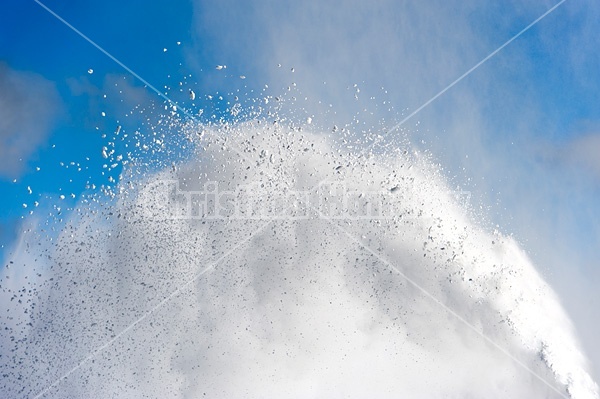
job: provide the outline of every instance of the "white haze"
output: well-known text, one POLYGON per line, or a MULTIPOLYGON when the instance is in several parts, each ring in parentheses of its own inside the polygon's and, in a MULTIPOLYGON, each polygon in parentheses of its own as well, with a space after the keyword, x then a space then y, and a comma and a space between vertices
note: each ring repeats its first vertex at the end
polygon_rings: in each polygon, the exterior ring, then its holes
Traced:
MULTIPOLYGON (((587 354, 593 359, 595 379, 600 379, 600 347, 597 340, 600 315, 600 271, 597 253, 600 246, 598 158, 595 152, 599 128, 595 120, 578 119, 579 108, 594 107, 600 92, 595 72, 600 66, 596 31, 600 30, 600 7, 590 2, 568 1, 401 126, 416 146, 430 150, 443 167, 445 175, 472 192, 472 205, 483 207, 486 220, 508 234, 514 234, 532 256, 540 272, 552 283, 576 323, 587 354)), ((226 0, 213 3, 197 1, 195 16, 199 52, 215 63, 227 63, 230 70, 240 69, 243 74, 277 88, 296 83, 307 98, 306 113, 320 115, 327 109, 327 118, 313 118, 315 123, 343 125, 357 119, 356 126, 377 126, 385 132, 558 2, 548 0, 532 1, 364 1, 280 2, 268 0, 249 2, 226 0), (356 99, 355 83, 360 90, 356 99)), ((223 83, 216 74, 201 83, 210 90, 223 83)))

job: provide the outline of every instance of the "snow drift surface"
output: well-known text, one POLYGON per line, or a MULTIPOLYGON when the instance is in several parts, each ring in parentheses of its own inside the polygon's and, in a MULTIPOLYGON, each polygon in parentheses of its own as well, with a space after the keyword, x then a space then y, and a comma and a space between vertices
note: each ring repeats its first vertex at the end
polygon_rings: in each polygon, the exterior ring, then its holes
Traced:
MULTIPOLYGON (((2 339, 2 397, 92 397, 271 398, 344 397, 471 398, 598 397, 598 388, 589 376, 570 323, 553 292, 540 277, 524 253, 511 238, 479 228, 469 218, 461 201, 422 155, 406 147, 390 153, 362 155, 321 135, 278 125, 250 122, 205 132, 192 159, 140 179, 124 171, 114 202, 83 202, 55 242, 45 248, 38 269, 45 279, 32 291, 22 293, 21 314, 4 320, 13 339, 2 339)), ((31 234, 23 239, 33 248, 36 242, 31 234)), ((195 125, 189 132, 205 129, 195 125)))

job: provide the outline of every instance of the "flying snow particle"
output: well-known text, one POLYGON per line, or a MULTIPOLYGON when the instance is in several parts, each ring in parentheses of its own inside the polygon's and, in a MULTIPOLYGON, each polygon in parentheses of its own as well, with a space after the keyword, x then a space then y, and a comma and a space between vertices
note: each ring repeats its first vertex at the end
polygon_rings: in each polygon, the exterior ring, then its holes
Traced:
POLYGON ((216 68, 217 70, 221 70, 226 68, 226 65, 217 65, 216 68))
POLYGON ((191 101, 195 100, 196 96, 194 91, 190 89, 189 92, 189 96, 190 100, 193 100, 191 101))
POLYGON ((88 72, 87 70, 88 74, 93 74, 94 70, 90 68, 89 70, 88 68, 88 72))

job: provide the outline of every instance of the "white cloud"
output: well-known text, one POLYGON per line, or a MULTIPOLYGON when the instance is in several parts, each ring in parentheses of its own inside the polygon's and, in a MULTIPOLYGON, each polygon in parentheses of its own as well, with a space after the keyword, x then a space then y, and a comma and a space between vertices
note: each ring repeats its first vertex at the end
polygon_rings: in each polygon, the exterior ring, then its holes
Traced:
POLYGON ((2 161, 0 165, 0 176, 11 178, 18 177, 23 171, 29 158, 45 141, 51 130, 62 107, 62 102, 54 84, 40 75, 35 73, 11 69, 6 63, 0 62, 0 157, 2 161))

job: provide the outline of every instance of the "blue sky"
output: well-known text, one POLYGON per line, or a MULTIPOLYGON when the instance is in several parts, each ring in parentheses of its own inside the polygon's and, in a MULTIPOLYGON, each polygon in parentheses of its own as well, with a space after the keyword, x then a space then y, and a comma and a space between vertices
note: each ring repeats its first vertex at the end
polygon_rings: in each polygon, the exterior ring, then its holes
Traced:
MULTIPOLYGON (((414 110, 556 3, 551 1, 425 2, 419 5, 392 1, 373 6, 360 1, 328 2, 153 1, 99 2, 45 0, 49 7, 157 88, 174 87, 185 75, 199 95, 259 90, 267 83, 275 93, 295 82, 307 96, 306 112, 317 114, 322 105, 332 103, 337 113, 324 123, 352 120, 352 114, 374 104, 364 99, 356 103, 348 88, 357 83, 363 92, 383 97, 393 105, 392 112, 379 106, 373 119, 385 119, 389 126, 402 119, 402 109, 414 110), (227 65, 227 71, 215 71, 215 65, 227 65)), ((484 206, 488 222, 517 237, 558 292, 578 326, 586 348, 594 360, 600 360, 600 348, 593 343, 598 327, 600 297, 595 288, 600 282, 600 204, 600 72, 600 7, 592 2, 569 0, 409 121, 404 127, 415 143, 429 150, 443 164, 448 175, 474 193, 475 204, 484 206)), ((138 114, 128 120, 123 116, 137 104, 162 110, 162 99, 33 1, 7 0, 0 15, 0 129, 0 241, 0 257, 8 259, 31 210, 42 220, 74 204, 90 184, 108 184, 109 175, 118 180, 119 168, 107 174, 101 152, 106 141, 101 134, 110 134, 121 124, 132 132, 144 122, 138 114)), ((174 100, 185 103, 188 94, 170 89, 174 100)))
MULTIPOLYGON (((64 25, 33 1, 11 1, 4 5, 0 38, 1 59, 5 72, 20 83, 11 86, 23 96, 42 97, 37 106, 53 109, 40 126, 32 127, 31 135, 39 138, 34 141, 25 139, 19 155, 10 161, 19 167, 7 168, 1 179, 2 200, 0 214, 2 225, 0 235, 5 249, 18 234, 22 218, 33 209, 36 200, 43 209, 51 207, 56 198, 44 201, 44 197, 74 194, 78 197, 89 181, 99 186, 106 182, 101 173, 103 161, 100 150, 103 145, 100 131, 114 130, 118 124, 114 113, 103 118, 101 112, 109 113, 116 105, 103 97, 110 76, 114 80, 127 72, 64 25), (49 86, 47 92, 39 93, 40 81, 49 86), (70 166, 71 161, 80 164, 83 170, 70 166), (34 192, 30 195, 27 186, 34 192)), ((124 62, 159 87, 167 82, 169 73, 178 74, 181 56, 175 41, 189 40, 191 5, 186 2, 163 2, 149 7, 143 2, 127 2, 127 12, 115 14, 115 7, 121 7, 120 3, 55 2, 46 4, 78 27, 124 62), (166 46, 171 52, 163 53, 166 46), (170 29, 160 29, 161 24, 170 29)), ((19 118, 39 118, 41 109, 31 109, 24 100, 22 106, 16 101, 10 101, 17 120, 9 126, 15 135, 21 135, 19 118)), ((127 75, 132 86, 140 88, 144 85, 127 75)), ((1 144, 8 147, 9 142, 7 137, 1 144)), ((142 95, 153 96, 150 91, 143 91, 142 95)))

